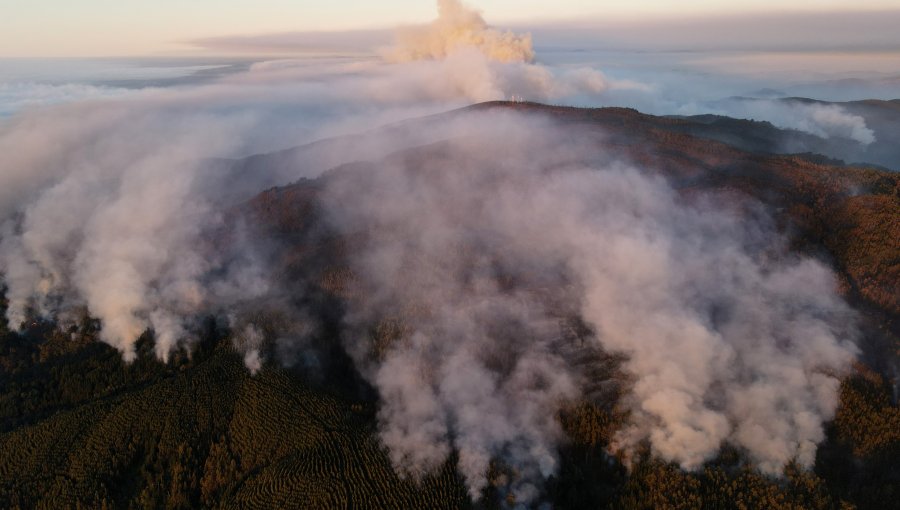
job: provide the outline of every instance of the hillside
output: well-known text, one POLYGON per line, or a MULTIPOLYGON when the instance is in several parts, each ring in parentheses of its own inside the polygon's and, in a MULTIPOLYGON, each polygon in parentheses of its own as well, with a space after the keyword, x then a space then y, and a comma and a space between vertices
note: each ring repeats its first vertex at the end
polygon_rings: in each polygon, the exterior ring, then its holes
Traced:
MULTIPOLYGON (((503 488, 511 470, 494 459, 480 502, 471 502, 454 453, 439 470, 418 480, 397 474, 388 451, 379 442, 377 418, 384 402, 354 364, 340 334, 346 311, 367 289, 348 261, 371 233, 338 234, 322 206, 333 183, 360 180, 396 167, 420 176, 479 161, 448 155, 468 131, 457 128, 482 113, 515 113, 553 123, 588 150, 576 156, 554 155, 547 160, 558 167, 626 161, 665 179, 687 203, 714 194, 748 217, 757 213, 748 200, 763 203, 792 252, 824 262, 838 274, 841 295, 860 313, 860 360, 840 384, 838 408, 810 472, 791 464, 781 479, 756 471, 741 450, 727 447, 701 469, 690 472, 641 452, 628 470, 623 459, 606 453, 613 435, 626 419, 618 403, 628 384, 620 355, 583 347, 561 353, 597 384, 555 416, 565 435, 558 472, 550 477, 540 497, 557 508, 883 508, 900 497, 900 409, 896 400, 900 354, 900 175, 877 167, 833 165, 826 159, 808 155, 780 155, 772 147, 783 133, 767 125, 724 118, 660 118, 625 109, 575 109, 524 103, 486 103, 458 111, 394 125, 378 131, 242 160, 214 162, 210 170, 235 174, 234 199, 247 195, 253 171, 275 168, 275 175, 319 175, 265 191, 234 206, 224 202, 221 230, 208 233, 205 248, 213 252, 242 241, 264 246, 272 281, 284 282, 285 300, 314 314, 321 327, 305 357, 292 364, 276 362, 279 345, 271 339, 262 349, 271 361, 253 376, 245 367, 235 339, 240 336, 210 316, 197 347, 164 364, 153 358, 151 333, 141 338, 137 361, 126 365, 116 350, 96 341, 97 324, 86 316, 67 333, 36 319, 24 333, 0 332, 0 507, 22 508, 500 508, 517 503, 503 488), (236 240, 237 224, 249 226, 250 240, 236 240)), ((384 317, 368 332, 372 356, 379 357, 403 336, 403 315, 384 317)), ((560 303, 562 336, 580 339, 592 333, 560 303)), ((504 287, 544 293, 539 276, 533 282, 500 275, 504 287)), ((262 306, 260 323, 278 323, 280 310, 262 306)))

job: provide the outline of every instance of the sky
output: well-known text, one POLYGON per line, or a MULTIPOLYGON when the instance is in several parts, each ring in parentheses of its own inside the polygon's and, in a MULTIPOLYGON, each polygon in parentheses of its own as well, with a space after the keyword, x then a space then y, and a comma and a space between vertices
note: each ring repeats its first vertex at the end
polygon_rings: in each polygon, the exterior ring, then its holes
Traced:
MULTIPOLYGON (((204 38, 295 31, 324 31, 387 27, 428 21, 435 16, 435 2, 431 0, 395 0, 376 2, 368 0, 209 0, 0 0, 0 57, 82 57, 168 55, 196 50, 187 42, 204 38)), ((642 0, 555 0, 474 0, 467 3, 481 10, 493 24, 576 20, 629 21, 639 20, 769 13, 783 12, 785 2, 778 0, 737 0, 726 2, 707 0, 642 0)), ((818 12, 900 10, 900 0, 796 0, 789 3, 791 11, 813 11, 818 12)))

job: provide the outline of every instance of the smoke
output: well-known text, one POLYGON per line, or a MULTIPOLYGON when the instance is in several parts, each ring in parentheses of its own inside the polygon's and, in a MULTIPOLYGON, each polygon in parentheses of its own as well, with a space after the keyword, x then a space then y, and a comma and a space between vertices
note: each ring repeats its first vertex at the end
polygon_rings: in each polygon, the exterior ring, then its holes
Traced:
POLYGON ((470 9, 457 0, 437 0, 439 17, 426 27, 407 28, 398 32, 396 46, 386 53, 389 59, 399 62, 405 62, 421 60, 441 60, 465 48, 475 49, 493 62, 532 62, 535 56, 530 35, 518 35, 511 32, 505 32, 489 27, 479 13, 470 9))
MULTIPOLYGON (((476 102, 495 100, 518 99, 536 101, 561 101, 579 102, 597 98, 612 88, 630 89, 641 86, 633 83, 612 81, 595 69, 583 66, 564 70, 533 63, 535 56, 530 35, 518 35, 489 27, 478 13, 468 8, 457 0, 438 0, 439 17, 427 26, 398 30, 395 45, 383 52, 389 62, 406 63, 402 67, 405 76, 418 78, 414 91, 400 89, 402 94, 420 95, 425 94, 440 98, 463 97, 476 102)), ((396 80, 390 80, 391 91, 381 93, 395 93, 396 80)))
POLYGON ((238 289, 249 286, 243 297, 249 301, 271 290, 262 280, 259 257, 235 241, 232 252, 218 250, 197 241, 220 226, 222 209, 267 187, 285 184, 357 158, 377 157, 407 142, 382 138, 353 148, 333 147, 312 157, 293 159, 281 167, 249 172, 211 164, 206 158, 233 157, 314 140, 442 110, 474 100, 503 98, 509 90, 526 90, 538 97, 578 92, 560 85, 549 71, 535 67, 521 69, 493 68, 478 54, 469 59, 463 51, 461 60, 406 64, 328 62, 314 66, 261 66, 211 85, 182 89, 140 91, 118 99, 87 101, 25 112, 0 127, 0 151, 3 155, 0 212, 3 216, 0 262, 9 301, 7 319, 14 330, 32 316, 62 319, 78 316, 83 308, 102 322, 101 338, 132 360, 136 340, 148 329, 155 331, 157 354, 164 359, 183 341, 190 345, 196 316, 236 305, 238 289), (469 80, 463 69, 472 62, 490 75, 491 85, 469 80), (443 76, 433 74, 436 65, 443 69, 443 76), (457 83, 443 78, 459 75, 457 83))
POLYGON ((498 63, 474 48, 464 48, 455 52, 439 62, 415 62, 407 65, 407 78, 417 78, 411 90, 395 89, 398 82, 392 79, 384 84, 393 87, 380 90, 380 95, 404 93, 409 97, 425 94, 439 98, 452 98, 463 97, 474 102, 514 99, 541 101, 577 100, 582 97, 598 97, 614 85, 600 72, 589 68, 561 71, 538 65, 517 63, 498 63))
MULTIPOLYGON (((264 334, 258 327, 253 324, 247 324, 239 335, 235 339, 235 347, 240 351, 244 352, 244 361, 245 365, 251 373, 255 375, 262 367, 263 361, 261 357, 260 350, 263 346, 265 338, 264 334)), ((237 322, 233 319, 231 320, 237 322)))
POLYGON ((662 458, 696 470, 727 442, 744 449, 765 473, 776 474, 792 459, 808 467, 837 401, 838 376, 854 357, 852 313, 836 294, 833 274, 817 261, 790 256, 768 221, 745 217, 714 199, 686 203, 661 179, 622 164, 597 163, 597 147, 577 133, 521 116, 472 118, 465 137, 392 157, 374 166, 329 177, 325 205, 336 228, 347 235, 364 233, 367 242, 351 257, 362 297, 350 301, 347 347, 381 395, 380 432, 397 469, 415 476, 436 469, 453 450, 459 452, 459 467, 474 498, 484 489, 490 459, 500 459, 511 468, 510 489, 519 501, 529 501, 540 481, 555 472, 561 431, 555 417, 565 403, 581 398, 590 378, 578 368, 579 353, 592 349, 627 354, 625 368, 635 380, 623 404, 630 413, 629 424, 617 434, 613 448, 629 457, 644 440, 662 458), (578 316, 593 330, 588 345, 561 333, 561 323, 578 316))
POLYGON ((876 139, 874 131, 868 127, 864 117, 850 113, 840 105, 791 100, 739 99, 719 103, 722 113, 739 118, 746 118, 770 122, 778 127, 797 130, 824 138, 838 137, 853 140, 865 146, 872 144, 876 139))
POLYGON ((76 101, 80 101, 129 94, 128 90, 117 88, 70 83, 57 85, 44 83, 0 82, 0 119, 7 117, 21 110, 38 106, 76 101))
MULTIPOLYGON (((850 114, 838 105, 828 105, 811 104, 797 106, 806 117, 812 121, 812 126, 804 129, 808 121, 805 119, 800 122, 800 130, 808 130, 814 134, 827 138, 834 136, 838 136, 855 140, 864 145, 868 145, 876 141, 873 130, 869 129, 864 118, 858 115, 850 114)), ((797 116, 803 119, 804 115, 797 116)))

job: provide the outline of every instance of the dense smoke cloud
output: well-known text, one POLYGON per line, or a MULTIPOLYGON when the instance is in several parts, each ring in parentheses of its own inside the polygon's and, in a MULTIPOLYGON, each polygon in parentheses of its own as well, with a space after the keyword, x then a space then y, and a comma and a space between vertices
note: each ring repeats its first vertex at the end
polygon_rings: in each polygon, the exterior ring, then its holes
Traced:
POLYGON ((827 139, 833 137, 851 139, 863 145, 869 145, 876 141, 875 132, 867 126, 865 118, 851 113, 839 105, 793 100, 747 99, 735 99, 719 102, 716 106, 725 114, 738 118, 746 118, 767 121, 781 128, 792 129, 815 135, 827 139))
POLYGON ((397 36, 397 45, 388 54, 390 59, 401 62, 420 60, 441 60, 464 48, 474 48, 492 61, 501 62, 531 62, 535 57, 530 34, 518 35, 511 32, 505 32, 489 27, 479 13, 467 7, 459 0, 438 0, 438 18, 426 27, 408 28, 399 32, 397 36))
POLYGON ((29 82, 23 83, 0 83, 0 119, 11 115, 21 110, 35 106, 86 100, 128 94, 127 90, 115 88, 71 83, 55 85, 51 84, 29 82))
POLYGON ((641 88, 634 83, 613 81, 591 67, 581 66, 561 71, 545 65, 533 64, 534 52, 530 35, 518 35, 489 27, 479 14, 456 0, 438 0, 439 17, 427 26, 398 30, 396 44, 384 52, 389 61, 408 63, 407 70, 412 76, 421 75, 424 86, 419 89, 441 96, 463 96, 474 101, 505 100, 514 98, 537 101, 582 100, 586 98, 596 98, 611 88, 641 88))
POLYGON ((599 155, 575 133, 525 118, 494 116, 471 119, 471 125, 491 125, 440 146, 388 159, 377 166, 330 180, 328 206, 343 233, 366 232, 367 242, 352 259, 365 297, 351 302, 349 346, 382 396, 381 434, 398 469, 415 474, 434 469, 454 450, 473 497, 485 486, 489 459, 500 458, 522 476, 511 484, 518 501, 528 500, 536 482, 554 472, 560 431, 553 417, 565 402, 583 397, 584 377, 575 364, 579 350, 592 348, 627 354, 626 370, 636 378, 624 403, 632 418, 616 437, 614 448, 629 456, 646 439, 656 454, 689 469, 697 468, 727 442, 745 449, 765 472, 775 474, 792 458, 807 467, 813 463, 816 444, 824 438, 822 423, 833 414, 839 379, 854 355, 851 311, 836 294, 833 274, 818 262, 787 256, 779 238, 765 221, 748 219, 712 200, 686 204, 660 179, 621 164, 588 164, 599 155), (400 323, 378 362, 371 362, 372 326, 387 317, 400 323), (560 325, 569 317, 580 317, 594 331, 588 348, 560 332, 560 325))
POLYGON ((335 149, 313 161, 301 160, 256 175, 211 174, 203 159, 264 151, 486 100, 516 96, 544 101, 602 93, 609 85, 599 72, 584 69, 555 74, 548 68, 527 64, 504 64, 491 61, 480 51, 467 47, 444 60, 392 65, 374 61, 347 63, 343 61, 260 63, 248 72, 225 78, 214 84, 184 89, 140 91, 117 100, 108 99, 37 110, 15 117, 0 128, 0 150, 7 155, 2 164, 3 185, 0 191, 0 210, 6 217, 0 260, 10 299, 7 318, 14 329, 20 326, 30 312, 49 317, 71 314, 83 307, 103 321, 102 338, 131 358, 136 340, 147 327, 157 332, 159 355, 165 359, 178 340, 191 337, 180 317, 220 306, 205 287, 210 274, 221 274, 220 261, 198 252, 192 240, 217 223, 217 213, 208 206, 225 198, 247 198, 258 190, 313 175, 353 158, 375 156, 397 148, 397 141, 387 140, 352 150, 335 149))
POLYGON ((607 85, 601 74, 577 70, 559 78, 545 67, 493 63, 481 52, 468 48, 443 61, 391 65, 375 62, 324 61, 312 66, 288 62, 255 65, 248 73, 231 76, 211 85, 178 90, 147 90, 116 100, 86 102, 34 111, 12 119, 0 129, 0 149, 5 155, 0 210, 7 218, 0 256, 10 301, 7 316, 12 327, 19 327, 30 313, 51 317, 73 314, 82 307, 103 321, 102 338, 131 358, 136 340, 148 327, 156 332, 158 354, 165 359, 178 342, 191 336, 183 317, 221 306, 219 297, 208 291, 210 274, 222 274, 221 262, 197 251, 193 240, 217 223, 217 213, 208 206, 224 197, 249 197, 255 191, 317 173, 363 153, 377 155, 393 148, 392 142, 358 151, 336 150, 322 156, 320 165, 308 161, 255 175, 210 174, 203 158, 240 155, 359 130, 476 101, 500 99, 515 95, 544 100, 585 93, 601 93, 607 85))

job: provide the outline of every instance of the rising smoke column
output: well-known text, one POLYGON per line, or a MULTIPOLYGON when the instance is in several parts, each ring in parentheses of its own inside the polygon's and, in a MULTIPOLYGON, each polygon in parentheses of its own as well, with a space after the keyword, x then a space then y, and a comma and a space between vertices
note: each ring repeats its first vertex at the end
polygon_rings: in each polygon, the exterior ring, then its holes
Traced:
POLYGON ((634 88, 636 84, 612 81, 600 72, 589 67, 559 71, 534 62, 535 56, 530 35, 506 32, 490 27, 478 12, 470 9, 457 0, 438 0, 439 17, 426 26, 398 30, 395 45, 383 52, 387 61, 394 63, 408 75, 421 77, 419 90, 409 92, 415 95, 427 91, 434 95, 465 98, 477 102, 515 98, 536 101, 559 101, 564 98, 583 101, 589 98, 596 98, 612 88, 634 88))
POLYGON ((251 297, 267 291, 267 285, 244 254, 202 251, 201 234, 219 223, 219 212, 212 205, 222 182, 205 170, 199 147, 219 152, 235 140, 245 121, 237 118, 215 123, 204 113, 172 115, 163 104, 111 103, 102 108, 77 104, 15 120, 0 132, 0 149, 18 155, 3 162, 5 183, 18 190, 18 196, 3 197, 2 206, 8 214, 2 223, 0 262, 8 297, 7 321, 12 329, 18 329, 27 318, 37 316, 59 321, 64 326, 84 310, 101 321, 100 339, 121 351, 126 361, 135 358, 135 341, 147 330, 154 330, 156 356, 165 360, 180 342, 190 342, 190 326, 198 315, 238 301, 232 288, 240 284, 242 296, 251 297), (17 183, 16 175, 29 175, 17 183))
POLYGON ((470 118, 468 136, 396 156, 374 166, 330 178, 325 206, 340 232, 366 235, 367 242, 352 256, 352 266, 361 281, 360 298, 349 301, 346 341, 361 370, 381 393, 380 434, 398 471, 417 476, 437 468, 453 450, 459 452, 459 467, 474 498, 486 486, 489 461, 495 458, 513 469, 508 487, 520 502, 530 502, 540 491, 541 481, 555 472, 561 435, 555 417, 565 404, 585 397, 582 390, 592 381, 575 366, 580 341, 560 334, 560 322, 578 315, 594 332, 589 341, 593 348, 627 355, 624 367, 635 380, 621 404, 630 412, 629 422, 616 436, 612 448, 630 457, 645 440, 657 456, 693 470, 715 456, 725 442, 743 449, 764 472, 777 475, 791 459, 810 467, 816 446, 824 437, 822 423, 833 416, 839 380, 854 356, 852 312, 835 293, 834 275, 818 261, 791 256, 767 221, 744 216, 713 199, 687 204, 661 179, 625 165, 599 162, 596 146, 580 142, 578 133, 527 118, 492 115, 470 118), (399 324, 387 340, 372 333, 386 317, 399 324))
MULTIPOLYGON (((157 334, 157 354, 165 359, 181 340, 190 339, 192 316, 235 303, 233 283, 209 281, 220 276, 253 282, 248 298, 266 290, 250 253, 199 253, 197 237, 216 226, 222 209, 237 197, 248 198, 260 190, 324 171, 329 166, 309 160, 238 175, 210 172, 204 160, 269 150, 273 137, 290 146, 337 133, 351 132, 480 100, 502 99, 514 93, 534 98, 555 98, 603 88, 606 82, 596 73, 573 72, 573 79, 557 80, 547 68, 526 64, 499 64, 471 47, 447 60, 373 66, 369 63, 318 65, 286 73, 263 66, 209 85, 162 91, 141 91, 116 99, 78 103, 24 112, 0 125, 0 264, 9 301, 7 320, 13 330, 35 315, 65 321, 85 311, 102 321, 101 338, 131 359, 137 338, 149 328, 157 334), (234 260, 243 260, 241 272, 233 273, 234 260)), ((382 147, 341 149, 317 159, 335 164, 358 158, 353 152, 382 154, 406 142, 386 139, 382 147)))
POLYGON ((441 60, 458 51, 468 48, 474 48, 486 56, 489 60, 499 62, 531 62, 534 58, 531 36, 527 34, 519 35, 494 29, 487 24, 478 12, 466 7, 458 0, 438 0, 439 17, 426 27, 409 28, 398 32, 396 47, 391 50, 388 56, 393 60, 402 62, 428 59, 441 60))
MULTIPOLYGON (((15 330, 31 315, 67 320, 85 310, 102 321, 101 338, 131 359, 136 339, 149 328, 156 333, 158 356, 165 359, 181 340, 189 339, 191 316, 235 303, 235 298, 220 293, 234 285, 209 281, 219 275, 253 283, 249 298, 267 290, 249 253, 236 257, 247 262, 237 274, 232 274, 233 260, 217 260, 197 251, 197 237, 216 225, 223 196, 240 196, 229 191, 237 181, 204 171, 203 159, 236 153, 234 147, 249 147, 282 131, 310 129, 313 133, 330 123, 361 128, 471 102, 516 97, 547 100, 602 93, 610 85, 599 72, 584 68, 556 75, 548 68, 527 63, 533 56, 530 38, 493 30, 476 14, 455 1, 440 2, 440 19, 400 43, 396 52, 421 61, 372 67, 361 64, 313 66, 297 75, 262 66, 212 85, 162 92, 135 93, 118 100, 77 103, 23 114, 0 127, 0 214, 0 261, 9 300, 7 320, 15 330)), ((293 169, 240 177, 244 194, 325 170, 302 160, 293 169)))

